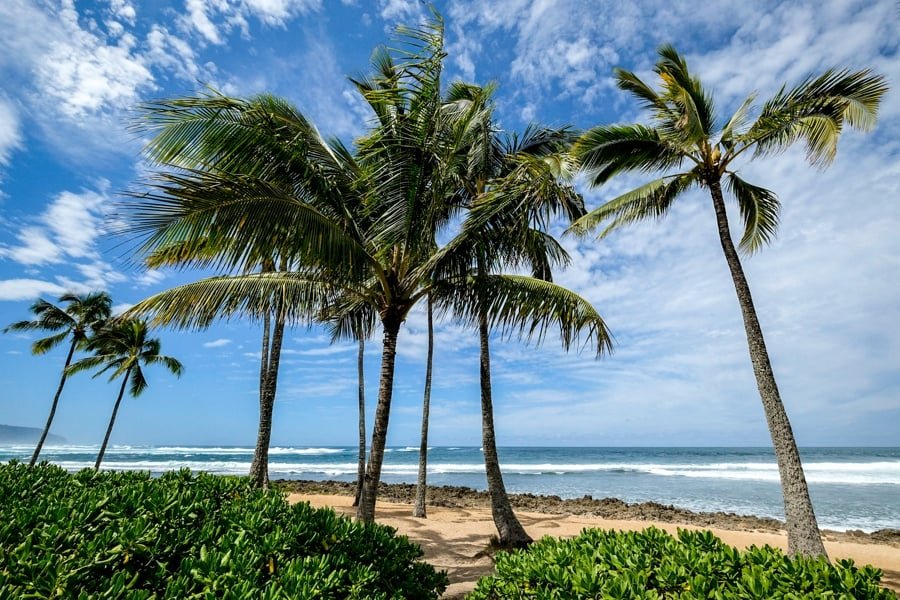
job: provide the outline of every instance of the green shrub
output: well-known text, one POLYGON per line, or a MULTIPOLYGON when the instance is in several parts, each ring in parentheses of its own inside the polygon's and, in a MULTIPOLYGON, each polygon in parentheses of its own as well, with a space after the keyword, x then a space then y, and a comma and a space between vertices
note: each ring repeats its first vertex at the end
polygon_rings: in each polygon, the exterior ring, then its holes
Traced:
POLYGON ((85 471, 72 475, 47 463, 34 468, 12 463, 0 466, 0 598, 121 599, 174 599, 201 598, 252 599, 437 598, 447 585, 447 577, 419 559, 423 551, 389 527, 354 522, 327 509, 314 509, 306 504, 289 505, 279 492, 252 489, 245 479, 191 473, 186 470, 152 478, 146 473, 120 473, 85 471))
POLYGON ((802 599, 860 599, 887 600, 897 598, 893 592, 878 586, 882 572, 870 566, 859 569, 849 560, 842 560, 831 566, 825 559, 789 558, 779 550, 768 546, 751 548, 741 552, 725 544, 710 532, 680 530, 676 538, 655 527, 639 532, 621 532, 590 529, 575 538, 563 540, 546 537, 525 550, 497 554, 495 575, 481 578, 468 600, 537 598, 558 600, 579 599, 752 599, 767 600, 773 598, 802 599))

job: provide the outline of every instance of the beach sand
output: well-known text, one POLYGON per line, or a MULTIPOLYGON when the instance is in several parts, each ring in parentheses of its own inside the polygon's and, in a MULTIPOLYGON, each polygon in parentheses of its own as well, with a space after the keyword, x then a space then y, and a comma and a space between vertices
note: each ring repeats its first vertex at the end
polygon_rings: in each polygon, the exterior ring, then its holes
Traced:
MULTIPOLYGON (((473 589, 478 579, 494 570, 490 550, 490 538, 496 534, 489 508, 474 506, 427 506, 427 519, 411 517, 412 507, 411 503, 378 501, 375 519, 380 523, 393 527, 423 548, 425 560, 437 568, 448 572, 451 583, 443 598, 460 598, 473 589)), ((517 514, 525 528, 535 540, 547 535, 560 537, 575 536, 587 527, 640 530, 652 525, 673 533, 680 527, 690 529, 710 529, 727 543, 740 548, 767 544, 786 549, 786 537, 783 532, 727 529, 647 520, 607 519, 593 516, 554 514, 517 510, 517 514)), ((900 548, 893 544, 828 539, 832 535, 826 535, 826 547, 831 559, 852 558, 858 564, 871 564, 884 570, 883 584, 900 592, 900 548)), ((341 514, 355 515, 351 497, 343 494, 288 493, 289 502, 308 502, 315 507, 331 507, 341 514)))

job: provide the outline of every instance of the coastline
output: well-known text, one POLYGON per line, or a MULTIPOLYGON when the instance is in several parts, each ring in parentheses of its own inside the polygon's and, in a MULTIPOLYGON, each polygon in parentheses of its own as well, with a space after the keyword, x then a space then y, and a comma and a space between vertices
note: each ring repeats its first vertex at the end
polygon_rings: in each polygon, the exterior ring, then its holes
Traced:
MULTIPOLYGON (((673 524, 730 531, 785 534, 784 523, 776 519, 725 512, 699 512, 654 502, 629 503, 613 498, 596 499, 589 496, 571 499, 563 499, 555 495, 520 494, 510 493, 509 497, 514 510, 550 515, 587 517, 605 520, 646 522, 648 526, 652 524, 673 524)), ((491 507, 488 492, 460 486, 427 486, 426 506, 459 509, 478 509, 491 507)), ((328 480, 291 480, 279 479, 272 482, 274 486, 290 494, 325 496, 354 496, 356 483, 328 480)), ((900 529, 883 529, 869 533, 857 530, 839 531, 822 529, 823 537, 826 541, 884 545, 900 549, 900 529)), ((378 501, 412 505, 416 492, 416 484, 382 482, 379 486, 378 501)))

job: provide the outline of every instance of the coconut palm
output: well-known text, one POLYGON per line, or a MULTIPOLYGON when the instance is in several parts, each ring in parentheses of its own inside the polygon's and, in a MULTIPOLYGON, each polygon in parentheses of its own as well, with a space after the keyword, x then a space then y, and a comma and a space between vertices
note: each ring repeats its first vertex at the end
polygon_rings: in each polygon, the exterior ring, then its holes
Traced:
POLYGON ((670 46, 661 47, 655 70, 660 79, 660 89, 654 89, 630 71, 616 70, 617 86, 635 96, 651 114, 652 124, 598 126, 584 133, 573 148, 595 187, 603 184, 616 174, 631 171, 661 171, 667 174, 609 201, 580 219, 572 229, 583 233, 605 224, 601 237, 619 227, 643 219, 664 217, 676 199, 695 186, 710 191, 720 240, 742 312, 754 372, 774 446, 782 485, 790 553, 808 555, 825 554, 792 430, 776 384, 750 292, 730 231, 724 200, 726 190, 738 204, 744 229, 738 247, 748 255, 758 250, 776 235, 780 205, 776 193, 740 178, 735 168, 737 158, 756 158, 777 153, 797 142, 804 142, 808 160, 816 166, 827 166, 835 157, 838 139, 845 125, 864 130, 873 128, 879 104, 887 88, 884 79, 867 71, 829 70, 790 89, 783 88, 762 105, 755 119, 751 119, 756 95, 750 95, 727 121, 719 122, 711 95, 689 71, 685 59, 670 46))
MULTIPOLYGON (((443 27, 439 19, 415 30, 399 29, 406 47, 397 60, 385 49, 374 54, 375 73, 352 81, 375 116, 368 133, 356 141, 354 153, 336 140, 325 140, 313 125, 289 103, 267 95, 238 100, 213 93, 144 105, 142 129, 152 134, 146 156, 161 167, 145 193, 136 194, 126 208, 132 233, 144 235, 142 250, 147 253, 174 241, 191 245, 212 235, 229 240, 216 260, 232 269, 240 268, 249 252, 282 256, 289 270, 213 277, 162 292, 136 305, 130 313, 152 315, 156 322, 181 327, 207 326, 213 319, 245 314, 260 316, 278 307, 286 322, 327 322, 337 317, 344 328, 353 322, 341 317, 364 310, 380 321, 383 338, 380 380, 362 499, 356 515, 363 521, 373 521, 389 420, 398 333, 411 308, 431 291, 436 232, 444 230, 459 210, 448 191, 446 166, 462 151, 448 123, 458 116, 441 101, 443 27)), ((511 280, 494 294, 491 318, 498 326, 540 329, 569 315, 558 297, 543 297, 542 292, 511 280)), ((581 321, 563 324, 564 329, 596 331, 581 321)))
MULTIPOLYGON (((573 137, 568 130, 531 126, 521 135, 500 132, 493 122, 492 88, 459 83, 451 85, 446 100, 468 116, 456 124, 466 148, 465 158, 451 174, 458 187, 454 190, 470 209, 461 233, 442 250, 434 275, 456 314, 475 325, 479 331, 482 445, 493 517, 501 546, 524 546, 532 541, 514 514, 503 482, 496 442, 490 364, 490 321, 497 308, 492 303, 497 291, 512 286, 530 291, 517 300, 526 306, 538 301, 530 310, 540 313, 545 307, 540 303, 554 297, 554 310, 562 309, 564 313, 557 315, 559 324, 579 322, 596 341, 598 354, 610 350, 610 337, 601 318, 589 304, 571 292, 551 283, 551 267, 568 262, 568 256, 559 244, 544 231, 553 215, 564 215, 569 221, 583 214, 583 201, 566 181, 571 175, 564 153, 573 137), (503 269, 512 267, 530 269, 534 277, 502 275, 503 269)), ((570 346, 573 331, 564 329, 564 347, 570 346)))
MULTIPOLYGON (((267 488, 269 484, 268 467, 268 458, 281 352, 285 326, 285 320, 278 311, 266 311, 262 316, 263 326, 259 386, 259 418, 257 439, 249 473, 250 481, 258 487, 267 488)), ((218 258, 225 252, 224 245, 228 240, 212 237, 188 243, 183 240, 174 241, 156 249, 145 258, 147 268, 173 267, 182 268, 206 268, 217 265, 218 258)), ((275 260, 269 256, 260 256, 252 250, 246 257, 244 269, 249 272, 258 267, 261 272, 275 272, 275 260)))
POLYGON ((361 336, 358 342, 357 373, 358 381, 358 451, 356 491, 355 492, 353 506, 359 506, 362 496, 366 465, 366 437, 365 414, 364 358, 365 350, 365 341, 361 336))
POLYGON ((38 317, 32 321, 20 321, 5 328, 3 332, 16 331, 53 331, 58 333, 35 341, 32 345, 32 353, 36 355, 44 354, 67 339, 72 338, 57 389, 52 401, 49 415, 29 464, 33 467, 39 456, 52 424, 61 394, 67 378, 67 371, 76 350, 86 344, 92 332, 97 330, 111 315, 111 298, 106 292, 94 292, 82 295, 65 294, 59 298, 59 302, 68 304, 63 309, 43 299, 37 300, 29 309, 38 317))
POLYGON ((427 517, 426 504, 427 476, 428 432, 429 423, 431 391, 434 343, 433 312, 433 297, 429 295, 427 301, 427 337, 426 368, 423 398, 423 406, 416 493, 413 511, 413 517, 423 518, 427 517))
POLYGON ((97 377, 105 372, 112 371, 109 382, 121 376, 122 382, 94 468, 100 468, 127 384, 132 397, 138 397, 148 386, 142 367, 149 365, 161 365, 177 376, 181 375, 183 368, 179 361, 171 357, 160 354, 160 343, 158 339, 147 337, 148 329, 145 322, 137 319, 121 319, 113 322, 99 331, 87 344, 86 348, 95 352, 93 356, 84 358, 72 364, 67 370, 70 374, 100 367, 93 377, 97 377))

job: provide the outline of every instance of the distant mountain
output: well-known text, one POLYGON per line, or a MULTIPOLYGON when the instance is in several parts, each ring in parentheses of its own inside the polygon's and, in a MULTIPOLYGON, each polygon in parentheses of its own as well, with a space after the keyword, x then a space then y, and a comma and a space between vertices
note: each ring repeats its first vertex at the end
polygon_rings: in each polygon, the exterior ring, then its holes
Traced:
MULTIPOLYGON (((26 444, 37 443, 42 430, 38 428, 13 426, 0 424, 0 444, 26 444)), ((67 441, 64 437, 52 434, 48 434, 45 443, 51 445, 65 444, 67 441)))

